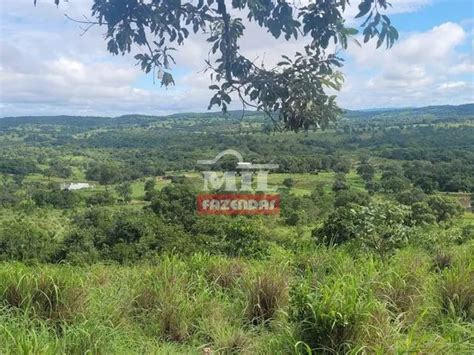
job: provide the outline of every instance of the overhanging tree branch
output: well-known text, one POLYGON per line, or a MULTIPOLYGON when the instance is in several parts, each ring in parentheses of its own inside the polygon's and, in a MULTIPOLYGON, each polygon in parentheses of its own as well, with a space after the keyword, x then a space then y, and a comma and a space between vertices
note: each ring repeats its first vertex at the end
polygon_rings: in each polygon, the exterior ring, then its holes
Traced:
MULTIPOLYGON (((162 86, 174 85, 174 80, 171 70, 175 60, 170 53, 176 49, 173 45, 182 46, 191 33, 202 32, 208 34, 207 40, 211 46, 209 60, 205 62, 215 84, 209 87, 215 92, 208 107, 219 106, 225 111, 232 100, 232 94, 236 95, 243 104, 265 112, 273 120, 287 129, 298 130, 314 127, 323 128, 338 117, 341 111, 337 106, 335 96, 330 94, 328 90, 337 90, 341 87, 342 75, 339 71, 344 62, 338 55, 338 50, 347 48, 348 40, 359 33, 356 29, 346 27, 343 14, 350 0, 316 0, 305 6, 298 3, 284 0, 206 0, 188 1, 166 0, 94 0, 91 10, 94 21, 74 21, 89 26, 82 30, 86 33, 94 25, 106 26, 107 49, 114 55, 129 53, 133 46, 144 52, 135 56, 142 70, 148 73, 158 67, 162 86), (290 57, 283 56, 281 61, 272 69, 257 66, 239 52, 239 42, 245 33, 245 26, 241 18, 235 16, 242 12, 249 21, 254 21, 265 31, 275 38, 282 37, 287 40, 303 37, 310 39, 310 43, 290 57)), ((367 42, 374 38, 378 47, 385 43, 389 49, 398 38, 398 33, 387 16, 382 13, 391 5, 385 0, 357 0, 359 11, 356 18, 361 19, 363 41, 367 42)))

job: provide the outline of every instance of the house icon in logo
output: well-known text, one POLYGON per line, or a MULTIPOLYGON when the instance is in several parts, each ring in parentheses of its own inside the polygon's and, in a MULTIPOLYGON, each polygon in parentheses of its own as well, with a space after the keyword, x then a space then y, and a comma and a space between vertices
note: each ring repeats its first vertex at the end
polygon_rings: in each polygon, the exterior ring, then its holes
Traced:
POLYGON ((242 155, 237 151, 230 148, 219 153, 214 159, 208 160, 198 160, 197 163, 201 165, 207 165, 211 166, 216 164, 222 157, 230 155, 237 158, 237 167, 241 178, 240 189, 237 189, 236 179, 237 173, 236 171, 228 171, 222 172, 220 177, 216 171, 203 171, 204 185, 203 190, 208 191, 212 189, 220 189, 224 187, 226 191, 254 191, 252 184, 253 176, 255 171, 257 183, 256 190, 263 192, 271 192, 275 191, 275 188, 269 188, 267 183, 269 170, 273 170, 278 169, 279 165, 275 164, 256 164, 249 162, 245 162, 242 155))

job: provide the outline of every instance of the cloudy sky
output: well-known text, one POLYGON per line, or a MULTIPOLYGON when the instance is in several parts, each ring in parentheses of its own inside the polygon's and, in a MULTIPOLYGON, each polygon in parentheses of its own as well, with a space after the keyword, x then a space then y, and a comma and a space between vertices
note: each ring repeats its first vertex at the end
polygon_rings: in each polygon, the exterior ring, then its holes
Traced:
MULTIPOLYGON (((89 13, 92 0, 70 0, 56 8, 51 0, 39 0, 35 8, 32 0, 0 0, 0 116, 27 115, 115 115, 138 113, 157 115, 190 111, 205 111, 210 97, 208 76, 202 72, 209 48, 201 36, 190 38, 180 50, 176 57, 178 64, 174 71, 177 86, 166 89, 153 84, 153 78, 142 73, 135 65, 133 56, 112 56, 106 51, 102 28, 94 28, 84 35, 77 24, 65 19, 64 13, 78 19, 89 13)), ((350 109, 417 106, 474 102, 474 12, 472 0, 392 0, 393 8, 390 12, 392 21, 400 32, 400 41, 390 50, 376 49, 373 42, 360 48, 353 44, 344 55, 347 63, 343 69, 346 80, 338 98, 339 106, 350 109)), ((268 64, 277 60, 282 53, 293 54, 302 43, 274 41, 251 23, 241 45, 243 52, 251 58, 260 58, 268 64)), ((350 9, 346 15, 352 25, 357 26, 352 18, 357 9, 350 9)))

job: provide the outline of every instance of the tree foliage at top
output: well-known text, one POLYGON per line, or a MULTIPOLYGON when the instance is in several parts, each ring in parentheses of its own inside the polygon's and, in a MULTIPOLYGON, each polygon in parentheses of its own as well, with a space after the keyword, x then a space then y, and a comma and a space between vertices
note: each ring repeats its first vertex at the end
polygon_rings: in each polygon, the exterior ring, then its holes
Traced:
MULTIPOLYGON (((238 97, 244 105, 263 111, 270 116, 279 127, 295 131, 312 127, 324 127, 341 113, 333 95, 328 94, 328 89, 339 90, 343 77, 338 70, 343 64, 343 59, 337 55, 341 49, 347 48, 348 39, 358 33, 357 29, 346 27, 343 13, 350 4, 349 0, 292 1, 278 0, 198 0, 191 1, 174 0, 95 0, 91 9, 94 19, 85 23, 107 27, 105 36, 108 50, 115 55, 138 51, 135 57, 143 71, 154 73, 165 87, 175 84, 171 69, 174 64, 173 52, 189 38, 191 34, 205 33, 210 47, 206 68, 215 83, 209 87, 214 92, 208 108, 217 106, 226 111, 233 97, 238 97), (290 58, 286 56, 273 68, 258 65, 240 52, 239 41, 243 38, 245 31, 243 16, 250 22, 254 22, 277 39, 282 37, 286 40, 304 38, 306 44, 290 58)), ((390 5, 387 0, 357 0, 359 11, 355 18, 360 19, 364 42, 376 37, 378 47, 384 44, 390 48, 398 38, 398 33, 384 12, 390 5)))

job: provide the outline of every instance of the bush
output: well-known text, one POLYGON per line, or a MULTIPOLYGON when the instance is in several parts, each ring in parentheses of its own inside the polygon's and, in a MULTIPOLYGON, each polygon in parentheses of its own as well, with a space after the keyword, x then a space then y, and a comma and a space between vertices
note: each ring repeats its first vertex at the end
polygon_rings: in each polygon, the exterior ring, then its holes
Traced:
POLYGON ((145 191, 144 200, 147 201, 152 201, 155 197, 158 192, 155 188, 156 188, 156 178, 146 179, 144 186, 144 193, 145 191))
POLYGON ((112 162, 91 162, 88 167, 85 173, 88 180, 92 180, 97 181, 102 185, 107 185, 112 184, 121 180, 124 168, 112 162))
POLYGON ((224 239, 225 243, 224 248, 224 253, 229 256, 236 257, 243 257, 258 258, 267 254, 268 247, 264 240, 265 240, 265 233, 263 227, 258 221, 253 222, 249 219, 239 218, 225 225, 224 230, 224 239))
POLYGON ((356 232, 360 237, 361 244, 365 247, 377 253, 383 259, 396 250, 407 244, 408 240, 408 228, 406 224, 409 211, 406 207, 387 202, 373 203, 366 207, 361 207, 359 211, 360 212, 359 223, 356 224, 356 232))
POLYGON ((355 231, 358 215, 356 211, 349 206, 336 208, 323 223, 322 227, 314 229, 312 233, 313 237, 318 241, 328 245, 337 244, 341 244, 353 240, 356 236, 355 231))
POLYGON ((294 179, 290 178, 285 178, 282 183, 283 185, 284 186, 289 189, 293 187, 294 185, 294 179))
POLYGON ((339 244, 352 241, 361 246, 375 252, 383 259, 390 253, 404 245, 408 242, 408 226, 406 225, 408 218, 408 207, 388 202, 374 202, 366 206, 351 205, 337 208, 325 221, 322 227, 313 230, 313 235, 317 240, 326 244, 339 244))
POLYGON ((122 202, 127 203, 131 202, 132 198, 132 190, 131 183, 127 181, 117 185, 115 188, 115 190, 120 197, 122 202))
POLYGON ((57 186, 52 184, 46 188, 39 188, 34 191, 33 192, 31 197, 37 206, 42 207, 52 206, 52 207, 60 209, 70 209, 76 207, 81 201, 81 197, 76 192, 67 190, 62 190, 57 186))
POLYGON ((94 193, 86 198, 86 205, 91 206, 101 206, 112 205, 115 203, 115 199, 113 195, 110 192, 106 191, 102 191, 94 193))
POLYGON ((421 225, 432 224, 436 222, 436 217, 433 212, 431 208, 427 203, 423 202, 415 202, 411 207, 411 213, 410 218, 413 225, 421 225))
POLYGON ((335 180, 332 187, 332 190, 335 192, 343 190, 348 190, 350 186, 349 185, 346 180, 345 175, 345 174, 340 172, 336 174, 335 180))
POLYGON ((92 228, 84 229, 77 228, 70 232, 61 243, 54 257, 54 262, 60 262, 66 259, 69 263, 76 264, 91 264, 100 260, 101 256, 99 251, 96 247, 96 237, 92 228))
POLYGON ((456 201, 452 200, 448 198, 436 195, 434 196, 430 196, 426 201, 428 205, 429 205, 435 216, 437 221, 440 222, 446 221, 453 218, 461 216, 463 212, 462 206, 456 201))
POLYGON ((32 222, 22 219, 18 220, 6 221, 0 224, 0 259, 5 260, 12 260, 28 262, 36 261, 39 262, 48 262, 56 251, 57 243, 52 235, 37 226, 32 222))
POLYGON ((196 220, 196 193, 190 185, 179 183, 181 184, 172 184, 165 187, 155 196, 151 203, 151 209, 166 222, 173 224, 178 224, 183 225, 186 229, 190 229, 196 220))
POLYGON ((352 204, 364 206, 368 205, 370 201, 370 197, 367 193, 363 191, 349 190, 341 190, 336 192, 336 195, 334 205, 336 207, 340 207, 345 206, 349 204, 352 204))
MULTIPOLYGON (((463 226, 461 232, 461 238, 460 238, 462 242, 468 241, 470 240, 474 240, 474 224, 468 224, 470 225, 463 226)), ((473 202, 474 204, 474 201, 473 202)))
POLYGON ((439 251, 434 255, 432 265, 432 270, 439 272, 440 272, 452 266, 453 261, 453 257, 452 254, 448 251, 439 251))
POLYGON ((138 211, 120 210, 114 213, 106 210, 91 209, 76 219, 76 227, 64 239, 56 255, 56 261, 65 260, 76 263, 90 263, 101 259, 112 260, 122 263, 132 262, 145 258, 152 258, 158 254, 167 251, 185 254, 198 251, 201 247, 199 238, 193 238, 180 227, 166 224, 149 211, 138 211))
POLYGON ((367 162, 368 163, 364 163, 360 164, 357 168, 357 172, 359 176, 360 175, 365 182, 369 182, 372 181, 376 171, 375 172, 375 168, 372 165, 367 162))
POLYGON ((411 206, 416 203, 422 202, 426 197, 425 193, 422 190, 418 188, 411 188, 413 189, 408 189, 401 192, 396 195, 395 198, 399 203, 406 205, 411 206))
POLYGON ((309 196, 296 196, 285 191, 281 191, 280 195, 281 201, 281 217, 287 225, 291 226, 307 224, 320 216, 321 210, 320 206, 325 203, 326 196, 321 196, 321 199, 313 198, 309 196))

